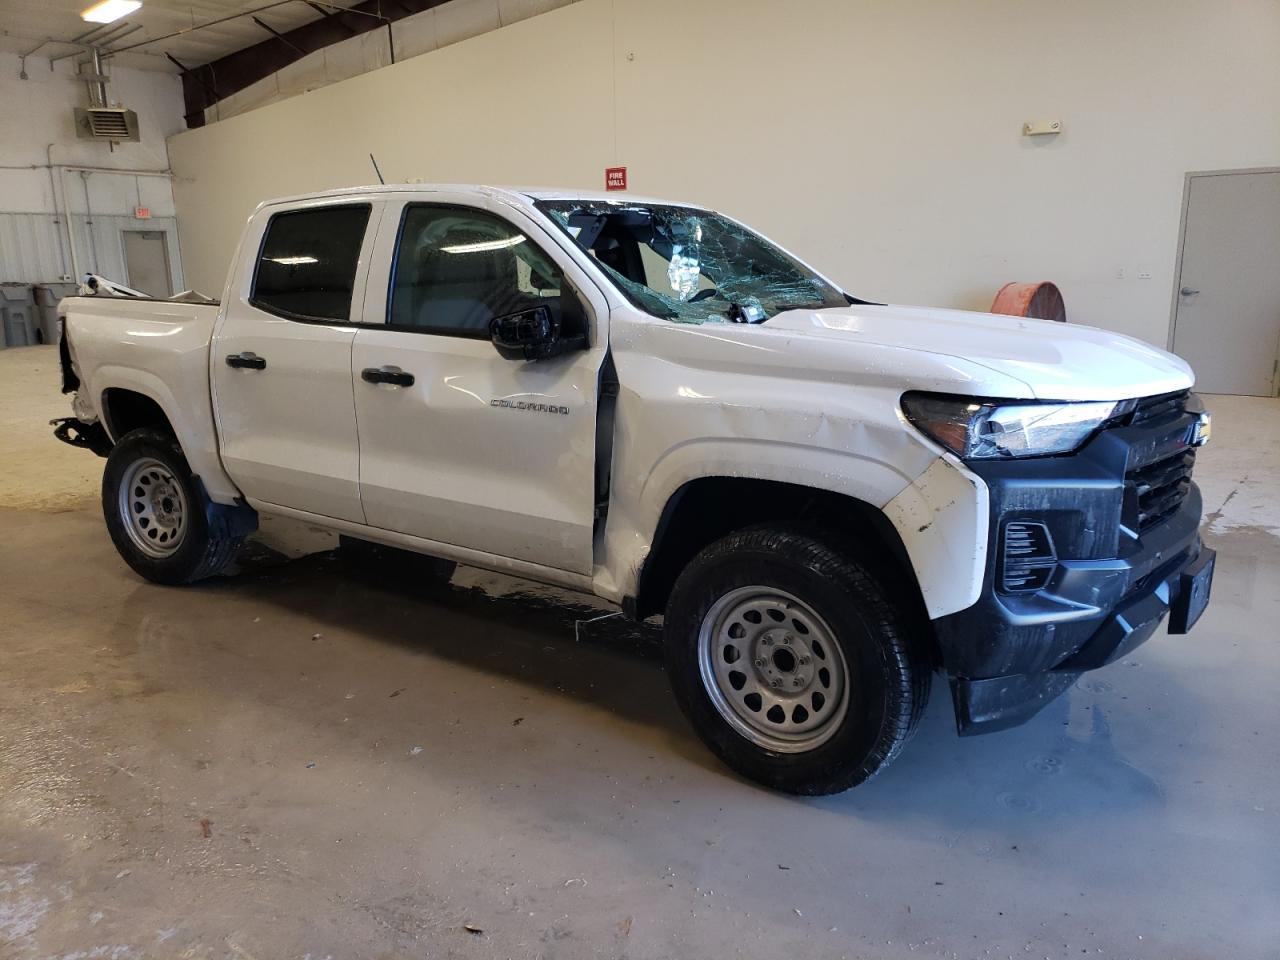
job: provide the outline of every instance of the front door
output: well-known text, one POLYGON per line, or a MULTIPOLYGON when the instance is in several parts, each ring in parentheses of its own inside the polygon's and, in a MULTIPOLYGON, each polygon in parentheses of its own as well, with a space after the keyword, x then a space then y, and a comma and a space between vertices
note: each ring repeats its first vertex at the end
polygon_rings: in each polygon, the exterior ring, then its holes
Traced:
POLYGON ((1173 350, 1191 364, 1196 374, 1196 389, 1202 392, 1275 397, 1280 380, 1280 170, 1194 174, 1188 180, 1181 265, 1175 301, 1173 350))
POLYGON ((260 251, 250 277, 246 277, 225 308, 213 341, 211 374, 222 458, 228 473, 251 501, 362 523, 358 480, 359 462, 351 368, 352 347, 363 301, 364 273, 381 204, 328 202, 318 205, 272 213, 270 207, 258 213, 247 229, 245 244, 260 251))
POLYGON ((366 315, 386 317, 384 326, 363 326, 354 338, 353 367, 361 457, 359 485, 368 525, 584 575, 591 572, 598 375, 607 343, 604 298, 535 220, 517 210, 496 206, 486 209, 461 203, 388 202, 371 276, 392 276, 389 286, 368 289, 366 315), (488 338, 490 319, 545 306, 563 323, 565 335, 586 330, 590 347, 533 362, 501 356, 488 338))

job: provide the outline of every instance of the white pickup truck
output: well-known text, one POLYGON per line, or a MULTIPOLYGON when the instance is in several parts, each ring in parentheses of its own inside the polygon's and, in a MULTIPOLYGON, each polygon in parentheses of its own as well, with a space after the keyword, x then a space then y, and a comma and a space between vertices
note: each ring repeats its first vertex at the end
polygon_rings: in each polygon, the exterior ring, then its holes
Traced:
POLYGON ((742 775, 803 795, 840 791, 868 779, 896 756, 919 722, 935 671, 947 675, 961 735, 1022 723, 1087 670, 1107 664, 1146 640, 1168 615, 1170 633, 1187 632, 1207 603, 1215 556, 1198 538, 1201 498, 1189 474, 1210 426, 1186 363, 1149 345, 1097 329, 1003 316, 868 304, 743 225, 708 209, 610 194, 414 185, 350 189, 263 203, 248 221, 219 304, 85 296, 64 301, 63 378, 75 410, 58 434, 107 456, 102 499, 108 530, 123 559, 146 579, 176 585, 218 574, 263 513, 304 519, 354 539, 437 557, 424 567, 447 577, 456 561, 596 594, 638 619, 663 614, 667 663, 677 699, 708 746, 742 775))

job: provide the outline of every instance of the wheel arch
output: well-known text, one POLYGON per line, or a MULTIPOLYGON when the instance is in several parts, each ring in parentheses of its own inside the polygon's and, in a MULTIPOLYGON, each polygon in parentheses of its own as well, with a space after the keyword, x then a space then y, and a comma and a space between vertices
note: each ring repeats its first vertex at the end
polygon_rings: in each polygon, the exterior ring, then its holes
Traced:
POLYGON ((659 519, 649 551, 637 578, 636 596, 624 599, 624 607, 639 620, 663 612, 679 573, 703 548, 735 531, 763 524, 782 524, 812 533, 849 555, 872 574, 900 605, 921 636, 927 636, 931 657, 936 658, 936 644, 921 589, 908 550, 893 522, 881 509, 854 496, 820 488, 774 480, 724 476, 706 476, 687 481, 668 498, 659 519))
POLYGON ((141 428, 158 429, 177 437, 177 433, 170 418, 159 401, 147 394, 134 389, 119 387, 109 387, 102 391, 99 406, 100 416, 114 443, 130 431, 141 428))
POLYGON ((130 430, 147 427, 164 430, 176 439, 192 469, 214 502, 234 505, 240 498, 240 491, 222 466, 213 420, 207 381, 202 386, 189 380, 174 380, 181 388, 174 387, 155 373, 129 366, 101 365, 89 372, 89 377, 81 376, 87 395, 94 398, 97 413, 113 443, 117 443, 130 430))

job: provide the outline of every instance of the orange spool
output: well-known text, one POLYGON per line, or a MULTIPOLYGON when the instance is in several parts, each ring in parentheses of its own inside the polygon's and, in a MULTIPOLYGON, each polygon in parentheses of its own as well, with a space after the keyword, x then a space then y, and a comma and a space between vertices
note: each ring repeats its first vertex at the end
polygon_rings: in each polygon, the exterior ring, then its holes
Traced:
POLYGON ((1034 318, 1062 322, 1066 321, 1064 300, 1057 286, 1053 282, 1042 281, 1025 283, 1011 282, 1000 288, 992 304, 991 313, 1034 318))

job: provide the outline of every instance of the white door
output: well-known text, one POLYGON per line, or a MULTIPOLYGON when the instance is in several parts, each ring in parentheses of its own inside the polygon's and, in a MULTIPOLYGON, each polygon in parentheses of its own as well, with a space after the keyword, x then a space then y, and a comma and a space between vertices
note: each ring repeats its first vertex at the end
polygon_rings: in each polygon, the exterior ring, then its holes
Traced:
POLYGON ((368 525, 576 573, 590 573, 595 500, 594 474, 598 377, 607 344, 605 301, 589 280, 553 243, 537 222, 512 209, 433 202, 389 201, 370 275, 382 277, 394 270, 389 286, 370 285, 365 315, 386 318, 385 326, 366 325, 355 336, 353 363, 361 457, 361 497, 368 525), (508 359, 489 340, 489 320, 545 306, 564 323, 566 336, 586 332, 590 345, 545 360, 508 359))
POLYGON ((1196 371, 1196 390, 1208 393, 1275 396, 1280 386, 1277 367, 1280 362, 1280 170, 1233 172, 1191 175, 1188 182, 1180 272, 1175 300, 1173 351, 1188 361, 1196 371))
POLYGON ((229 475, 251 501, 286 507, 328 517, 363 523, 358 480, 359 462, 351 368, 352 346, 362 305, 367 264, 381 204, 328 201, 298 209, 259 212, 247 230, 243 248, 260 251, 250 276, 244 277, 224 310, 212 344, 211 371, 222 458, 229 475))
POLYGON ((121 232, 128 285, 153 297, 166 298, 173 295, 166 236, 163 231, 148 231, 126 230, 121 232))

